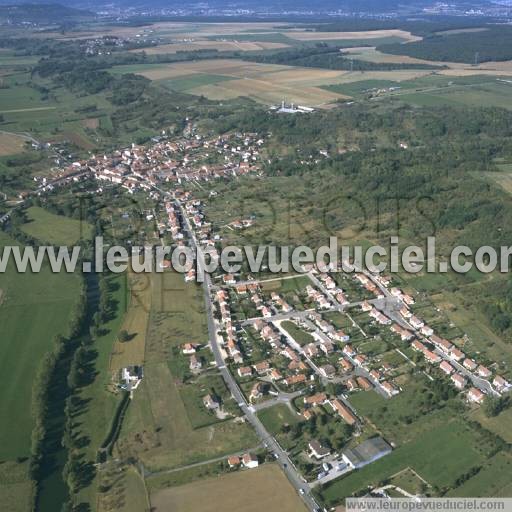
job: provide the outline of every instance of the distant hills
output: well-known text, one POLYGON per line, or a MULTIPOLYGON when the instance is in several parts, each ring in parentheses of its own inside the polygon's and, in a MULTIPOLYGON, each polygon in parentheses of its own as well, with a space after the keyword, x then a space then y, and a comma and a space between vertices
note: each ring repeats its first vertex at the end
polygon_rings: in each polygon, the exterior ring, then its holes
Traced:
POLYGON ((0 1, 0 22, 4 23, 8 21, 12 23, 21 23, 25 22, 32 23, 52 23, 56 21, 61 22, 76 21, 88 19, 94 17, 94 12, 66 6, 59 4, 37 3, 24 4, 8 5, 3 5, 4 2, 0 1))
MULTIPOLYGON (((398 12, 403 14, 419 12, 426 7, 431 7, 439 3, 435 0, 322 0, 315 2, 308 0, 195 0, 184 2, 180 0, 67 0, 66 4, 74 7, 58 6, 67 18, 80 15, 72 8, 93 10, 110 6, 139 7, 149 9, 166 9, 188 10, 195 12, 214 10, 228 10, 232 11, 245 9, 253 11, 278 13, 287 12, 328 12, 338 11, 348 13, 369 13, 382 14, 394 12, 398 12)), ((26 4, 22 6, 26 11, 25 15, 46 15, 45 10, 49 7, 55 9, 57 4, 48 5, 46 0, 31 0, 31 4, 27 4, 21 0, 0 0, 0 5, 15 5, 26 4), (41 7, 42 11, 37 11, 37 7, 41 7)), ((451 0, 449 3, 451 7, 456 7, 463 9, 495 6, 500 1, 488 0, 451 0)), ((17 15, 16 10, 13 15, 17 15)))

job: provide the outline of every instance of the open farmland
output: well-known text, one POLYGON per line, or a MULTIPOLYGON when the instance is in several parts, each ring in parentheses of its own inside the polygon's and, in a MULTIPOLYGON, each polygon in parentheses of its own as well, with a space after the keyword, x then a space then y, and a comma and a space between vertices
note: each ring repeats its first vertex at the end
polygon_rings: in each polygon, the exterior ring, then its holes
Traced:
POLYGON ((325 106, 335 101, 345 99, 343 95, 321 89, 318 85, 335 82, 346 73, 342 72, 310 68, 296 68, 288 66, 253 63, 235 59, 216 59, 192 62, 186 62, 143 69, 141 65, 136 72, 150 79, 160 81, 164 87, 173 88, 173 80, 177 90, 221 100, 231 98, 245 96, 266 104, 278 103, 284 98, 289 102, 315 106, 325 106), (207 78, 212 75, 216 77, 222 76, 220 80, 207 78))
POLYGON ((462 497, 486 497, 490 496, 497 497, 510 497, 512 494, 512 484, 510 478, 510 474, 512 463, 512 458, 509 453, 502 452, 497 454, 486 462, 478 473, 466 481, 459 487, 449 492, 447 496, 462 497))
MULTIPOLYGON (((11 261, 1 281, 2 295, 2 303, 0 307, 0 324, 2 328, 2 342, 0 346, 0 368, 4 381, 2 393, 0 397, 0 417, 5 418, 16 418, 16 422, 4 421, 0 422, 0 436, 3 441, 0 451, 0 460, 28 456, 30 449, 30 440, 32 425, 31 407, 32 383, 43 355, 53 348, 53 339, 58 334, 66 334, 71 310, 79 294, 80 282, 76 275, 65 273, 52 273, 46 264, 40 273, 18 273, 11 261)), ((0 233, 0 246, 17 244, 0 233)))
POLYGON ((404 102, 420 106, 434 106, 439 105, 462 106, 468 106, 477 105, 484 107, 512 108, 512 85, 496 81, 489 77, 490 81, 486 84, 479 84, 464 86, 455 86, 442 89, 427 91, 421 91, 395 95, 400 98, 404 102))
POLYGON ((88 239, 91 235, 91 227, 87 222, 73 219, 51 213, 44 209, 39 207, 32 207, 27 210, 27 215, 28 223, 23 225, 23 231, 29 235, 42 241, 58 246, 65 245, 70 246, 82 239, 88 239))
POLYGON ((188 512, 216 512, 220 510, 242 510, 246 512, 259 512, 263 510, 270 512, 298 512, 306 510, 300 499, 277 466, 273 465, 265 465, 259 468, 247 471, 240 471, 217 478, 209 479, 178 487, 157 491, 151 498, 151 502, 156 512, 169 512, 173 511, 188 512))
POLYGON ((163 22, 148 23, 141 26, 132 26, 92 25, 86 30, 79 30, 62 34, 55 32, 46 32, 43 37, 51 37, 60 40, 66 40, 85 39, 107 35, 119 37, 134 37, 148 35, 155 37, 179 39, 203 38, 233 34, 259 32, 275 32, 286 31, 287 23, 264 22, 246 23, 242 22, 236 23, 212 23, 161 21, 163 22))

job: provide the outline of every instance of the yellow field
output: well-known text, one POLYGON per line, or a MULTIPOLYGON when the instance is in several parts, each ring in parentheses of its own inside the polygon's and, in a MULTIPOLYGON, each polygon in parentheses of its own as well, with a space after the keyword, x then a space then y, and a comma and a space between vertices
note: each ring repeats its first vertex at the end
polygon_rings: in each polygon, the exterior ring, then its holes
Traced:
POLYGON ((139 73, 147 78, 154 80, 173 78, 177 76, 193 74, 194 73, 212 73, 241 78, 259 77, 263 74, 278 71, 294 69, 289 66, 246 62, 236 59, 214 59, 212 60, 190 61, 167 65, 139 73))
POLYGON ((284 99, 288 102, 304 105, 320 107, 346 97, 339 94, 314 87, 296 87, 292 84, 278 83, 267 80, 243 79, 245 80, 233 80, 196 88, 189 90, 190 93, 218 99, 224 99, 242 96, 246 96, 259 102, 269 104, 275 104, 280 102, 284 99))
POLYGON ((0 156, 10 155, 22 152, 24 148, 25 139, 15 134, 4 132, 0 132, 0 156))
POLYGON ((279 468, 275 465, 267 464, 256 469, 240 471, 217 478, 213 478, 181 486, 158 491, 151 498, 152 506, 156 512, 217 512, 223 510, 245 512, 300 512, 306 510, 304 504, 279 468))

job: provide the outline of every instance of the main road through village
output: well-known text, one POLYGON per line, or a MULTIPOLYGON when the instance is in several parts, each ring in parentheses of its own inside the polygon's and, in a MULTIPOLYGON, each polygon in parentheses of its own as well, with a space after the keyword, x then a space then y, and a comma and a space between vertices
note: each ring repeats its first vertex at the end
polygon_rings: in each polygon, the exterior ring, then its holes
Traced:
MULTIPOLYGON (((203 284, 206 308, 209 340, 216 364, 228 388, 245 416, 255 430, 258 436, 269 451, 274 454, 278 463, 295 489, 301 496, 309 511, 320 510, 312 495, 310 486, 300 475, 286 452, 281 447, 272 435, 268 432, 255 413, 254 409, 249 406, 235 380, 226 366, 218 342, 217 331, 213 314, 213 306, 211 298, 212 283, 209 274, 205 272, 203 284)), ((175 202, 180 209, 187 233, 193 249, 197 251, 198 247, 194 231, 191 226, 190 221, 181 202, 167 192, 157 189, 175 202)))

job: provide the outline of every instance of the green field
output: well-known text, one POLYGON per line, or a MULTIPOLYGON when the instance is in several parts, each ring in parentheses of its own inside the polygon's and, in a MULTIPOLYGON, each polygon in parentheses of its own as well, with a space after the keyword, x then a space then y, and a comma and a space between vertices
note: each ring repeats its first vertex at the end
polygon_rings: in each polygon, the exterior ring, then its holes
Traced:
POLYGON ((390 454, 367 466, 354 472, 326 487, 322 492, 323 497, 329 502, 338 502, 343 498, 365 488, 371 484, 375 485, 405 468, 410 467, 431 484, 441 488, 453 486, 455 480, 475 466, 482 463, 484 458, 474 447, 478 442, 478 436, 472 432, 460 422, 455 420, 426 431, 416 439, 399 447, 390 454))
POLYGON ((462 497, 512 497, 512 483, 510 477, 512 469, 512 458, 509 453, 502 452, 487 461, 477 475, 473 476, 459 487, 450 491, 447 496, 462 497))
POLYGON ((404 87, 404 83, 390 80, 378 80, 375 79, 371 80, 362 80, 353 82, 338 84, 328 85, 321 87, 327 90, 334 92, 351 96, 359 97, 372 90, 377 89, 381 89, 393 87, 404 87))
POLYGON ((391 80, 378 80, 374 79, 322 86, 326 90, 358 98, 363 98, 369 94, 375 94, 377 90, 383 90, 394 88, 398 90, 381 92, 373 100, 380 100, 392 98, 399 99, 405 102, 420 106, 435 106, 439 105, 466 106, 478 105, 482 107, 496 107, 510 108, 510 100, 512 96, 512 84, 497 81, 497 77, 481 75, 476 75, 456 77, 432 74, 410 80, 399 81, 391 80))
POLYGON ((276 435, 280 433, 283 424, 293 425, 299 422, 299 416, 291 411, 287 405, 279 404, 262 410, 257 415, 267 430, 274 435, 276 435))
POLYGON ((87 222, 73 219, 51 213, 44 209, 39 207, 32 207, 26 210, 28 223, 24 224, 22 228, 25 233, 39 240, 58 246, 70 246, 82 239, 89 239, 91 235, 91 227, 87 222))
MULTIPOLYGON (((4 421, 0 422, 0 437, 3 441, 0 451, 0 460, 10 459, 29 455, 32 421, 30 404, 32 391, 32 383, 42 356, 51 349, 54 337, 58 334, 66 334, 70 315, 80 289, 80 278, 76 275, 65 273, 52 273, 46 264, 39 273, 18 273, 15 268, 11 261, 1 279, 0 322, 2 329, 2 342, 0 346, 0 371, 4 378, 3 389, 0 398, 0 418, 16 418, 16 422, 4 421)), ((0 246, 17 244, 0 232, 0 246)))
POLYGON ((487 417, 481 409, 476 410, 470 414, 470 418, 477 421, 482 424, 483 427, 499 436, 507 442, 512 444, 512 432, 510 427, 512 420, 512 408, 509 407, 496 416, 492 417, 487 417))
POLYGON ((235 77, 225 76, 226 75, 207 74, 197 73, 195 74, 187 75, 172 79, 159 81, 160 84, 169 89, 179 92, 184 92, 201 86, 212 85, 226 81, 235 79, 235 77))
POLYGON ((455 86, 437 90, 431 90, 424 92, 419 92, 393 95, 402 101, 419 106, 436 106, 440 105, 459 106, 472 106, 477 105, 481 107, 496 107, 509 109, 512 108, 512 84, 506 84, 494 81, 490 81, 486 84, 480 84, 472 86, 455 86))
POLYGON ((95 147, 98 141, 109 136, 107 132, 101 132, 96 129, 87 127, 90 119, 100 120, 111 115, 114 109, 108 99, 105 91, 89 95, 72 92, 56 83, 37 77, 31 79, 30 74, 25 72, 14 71, 2 77, 2 88, 0 88, 0 113, 3 118, 0 128, 10 132, 29 133, 39 141, 47 141, 56 142, 69 141, 82 149, 89 150, 95 147), (42 95, 43 88, 49 91, 47 95, 42 95))

